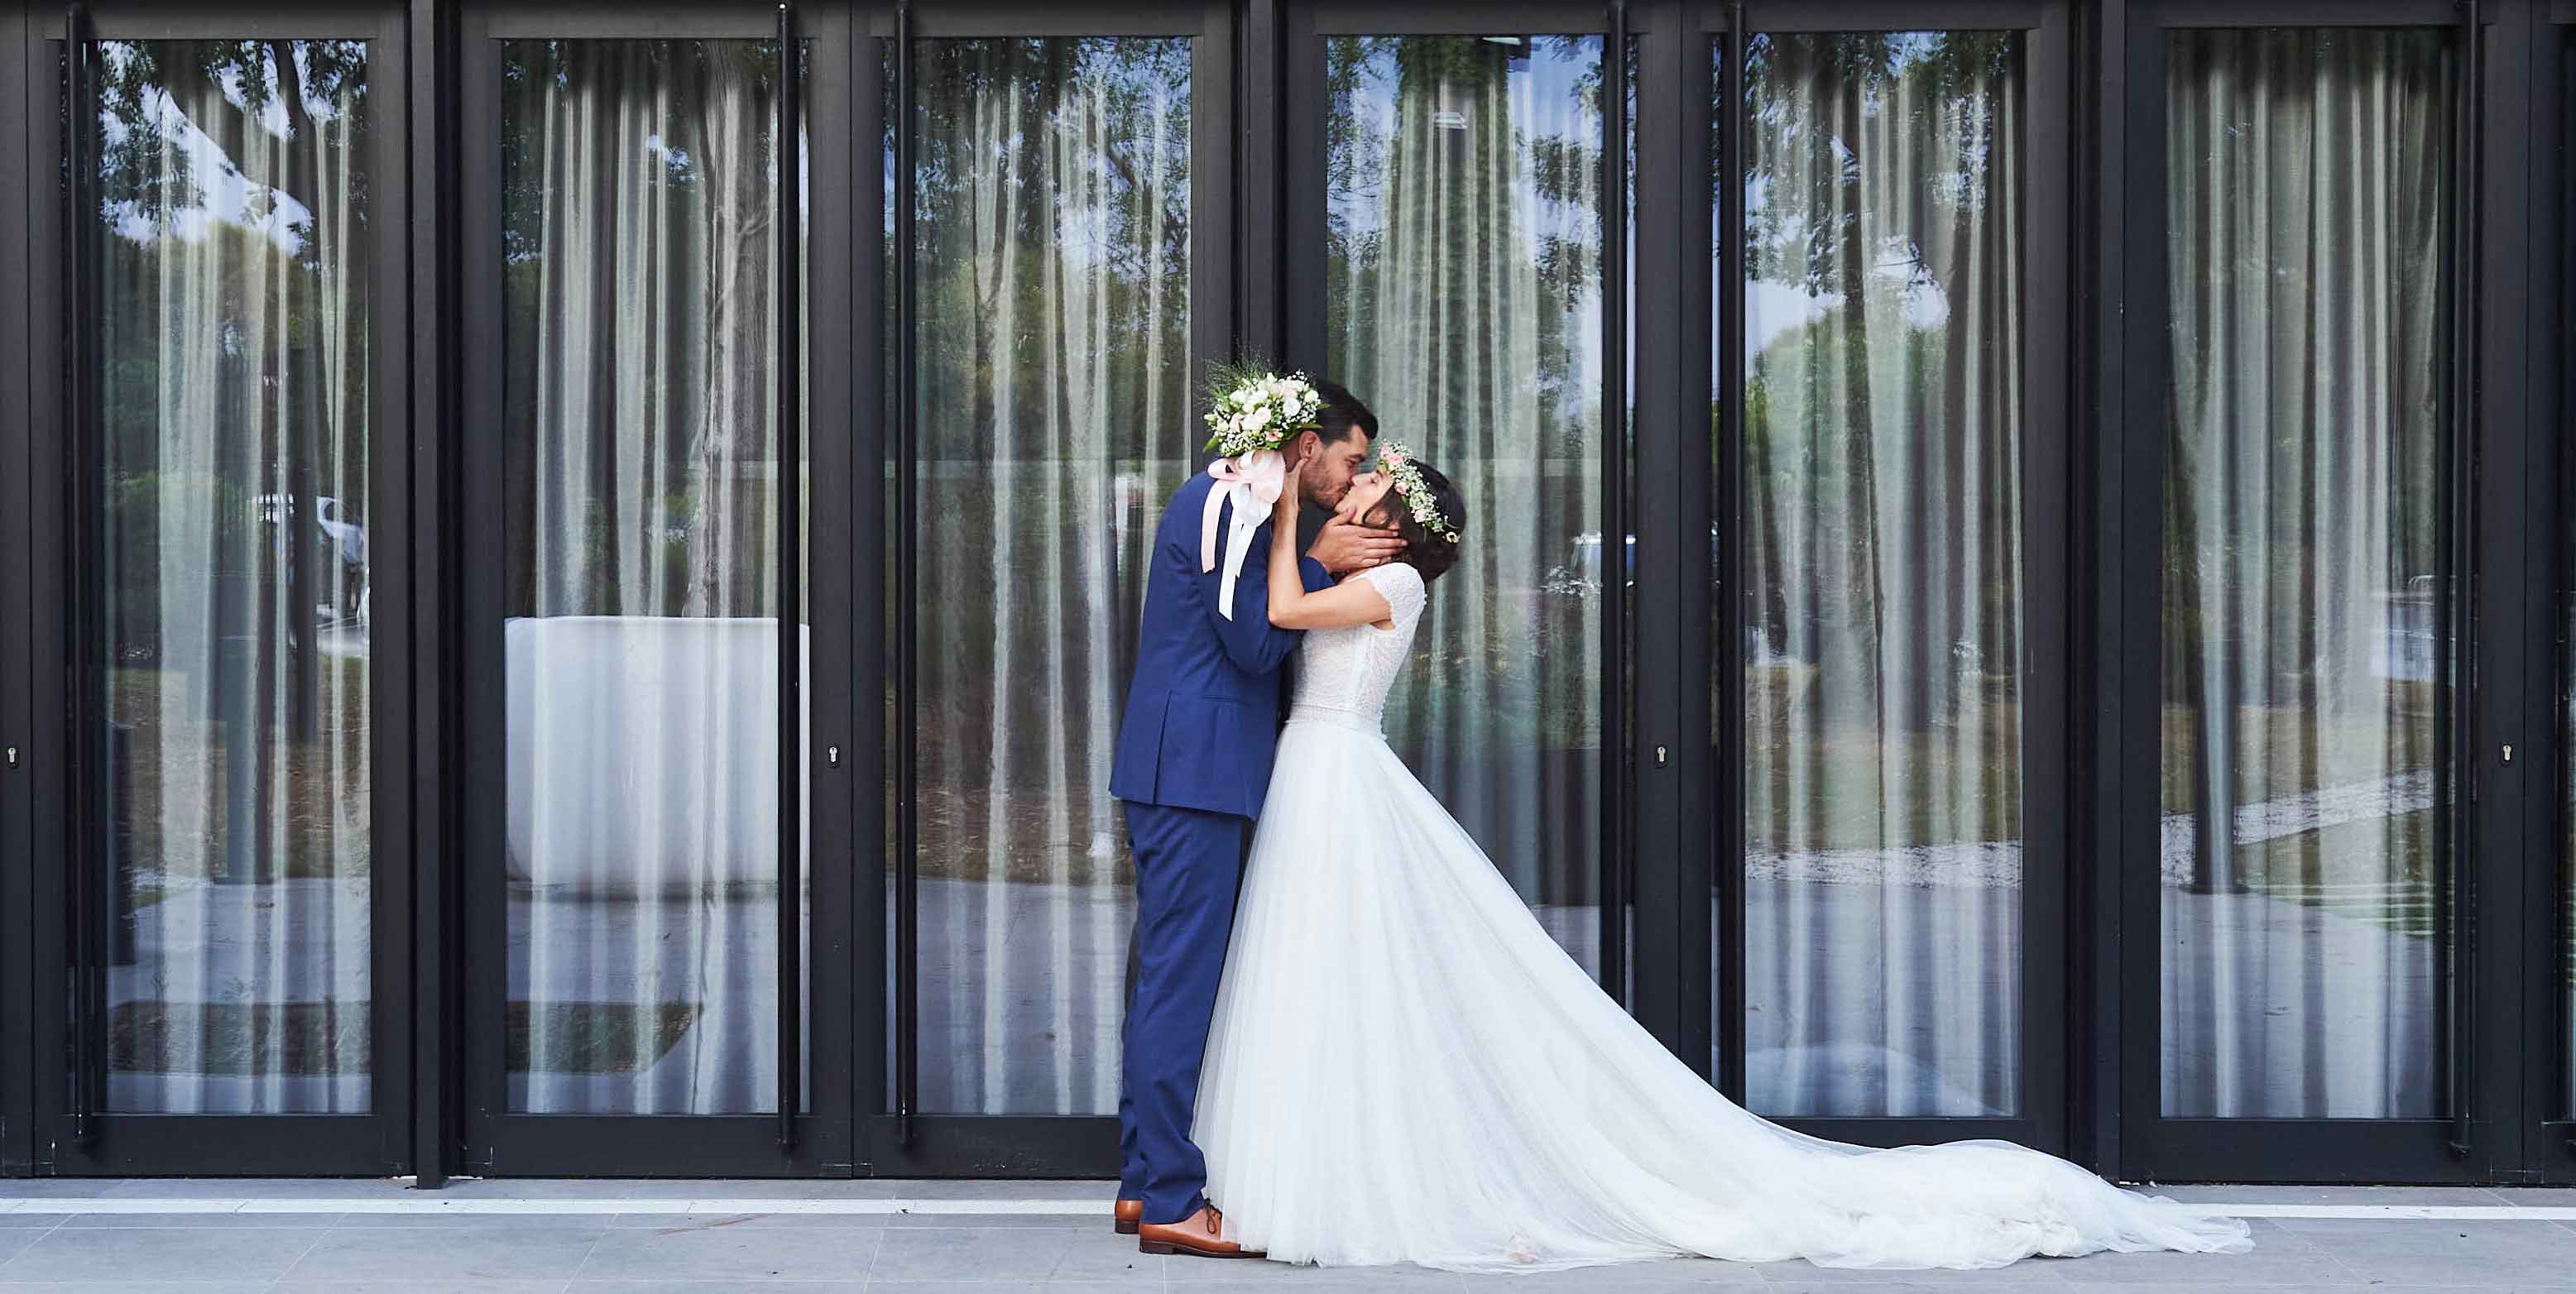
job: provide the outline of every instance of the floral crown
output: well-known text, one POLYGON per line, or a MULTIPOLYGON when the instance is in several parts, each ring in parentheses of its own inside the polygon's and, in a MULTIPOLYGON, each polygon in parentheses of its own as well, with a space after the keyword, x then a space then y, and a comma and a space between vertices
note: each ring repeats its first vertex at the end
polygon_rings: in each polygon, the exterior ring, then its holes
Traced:
POLYGON ((1441 536, 1451 544, 1459 543, 1459 533, 1454 523, 1441 513, 1434 492, 1411 457, 1410 451, 1400 443, 1389 442, 1382 448, 1378 462, 1378 470, 1389 477, 1393 492, 1402 497, 1413 519, 1428 533, 1441 536))
POLYGON ((1267 450, 1279 450, 1298 432, 1319 426, 1322 398, 1303 372, 1280 375, 1253 362, 1211 364, 1207 388, 1208 410, 1203 419, 1211 433, 1205 448, 1229 459, 1267 450))

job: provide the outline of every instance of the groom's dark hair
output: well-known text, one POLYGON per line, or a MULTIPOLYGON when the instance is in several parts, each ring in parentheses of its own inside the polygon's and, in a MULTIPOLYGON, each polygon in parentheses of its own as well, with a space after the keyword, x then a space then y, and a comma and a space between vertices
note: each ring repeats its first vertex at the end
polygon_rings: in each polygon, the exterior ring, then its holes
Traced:
POLYGON ((1378 432, 1378 423, 1372 411, 1345 387, 1328 379, 1318 379, 1312 384, 1323 403, 1316 419, 1320 425, 1319 436, 1324 444, 1335 444, 1347 439, 1355 427, 1374 441, 1378 432))

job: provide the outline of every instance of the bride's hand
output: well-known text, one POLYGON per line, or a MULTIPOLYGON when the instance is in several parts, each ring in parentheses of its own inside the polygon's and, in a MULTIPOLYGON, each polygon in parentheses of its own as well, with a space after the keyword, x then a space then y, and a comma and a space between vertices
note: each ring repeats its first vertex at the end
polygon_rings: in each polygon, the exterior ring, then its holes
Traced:
POLYGON ((1303 503, 1299 480, 1305 458, 1302 437, 1282 451, 1287 463, 1283 487, 1274 505, 1274 521, 1293 527, 1303 503))

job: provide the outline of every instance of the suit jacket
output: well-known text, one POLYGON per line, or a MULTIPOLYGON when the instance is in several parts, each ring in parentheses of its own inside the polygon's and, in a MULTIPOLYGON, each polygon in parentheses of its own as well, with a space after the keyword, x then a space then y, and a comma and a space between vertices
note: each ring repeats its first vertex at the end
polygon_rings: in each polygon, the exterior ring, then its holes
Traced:
MULTIPOLYGON (((1117 743, 1109 791, 1121 800, 1256 818, 1265 795, 1277 744, 1280 667, 1301 640, 1300 633, 1275 628, 1268 622, 1268 561, 1273 526, 1267 520, 1251 535, 1235 590, 1233 618, 1217 613, 1222 569, 1200 571, 1200 531, 1207 494, 1217 482, 1200 472, 1172 496, 1156 531, 1136 660, 1117 743)), ((1320 591, 1332 582, 1319 563, 1301 556, 1300 577, 1307 591, 1320 591)), ((1221 536, 1234 504, 1228 500, 1217 517, 1221 536)))

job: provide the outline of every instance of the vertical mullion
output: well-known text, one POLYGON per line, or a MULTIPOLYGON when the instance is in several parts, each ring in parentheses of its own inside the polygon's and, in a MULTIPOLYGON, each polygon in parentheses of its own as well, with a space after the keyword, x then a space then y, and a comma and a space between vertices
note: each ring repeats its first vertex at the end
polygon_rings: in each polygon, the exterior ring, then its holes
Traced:
POLYGON ((803 792, 802 595, 801 193, 798 103, 800 77, 794 8, 787 0, 777 7, 775 114, 772 145, 776 177, 774 199, 776 349, 774 450, 777 486, 778 566, 776 735, 779 767, 775 1009, 777 1016, 776 1141, 782 1151, 794 1151, 801 1081, 802 1010, 801 879, 803 792))
MULTIPOLYGON (((887 643, 896 626, 886 616, 889 440, 886 358, 887 288, 884 225, 885 40, 854 21, 849 36, 851 84, 849 152, 854 293, 848 303, 853 408, 849 419, 857 432, 848 479, 850 539, 832 550, 852 555, 845 583, 853 605, 850 657, 851 769, 846 783, 855 853, 852 880, 850 1094, 857 1129, 888 1109, 887 927, 887 643)), ((877 1148, 855 1131, 854 1159, 871 1161, 877 1148)))
POLYGON ((2103 692, 2116 714, 2112 743, 2118 750, 2097 808, 2109 820, 2101 829, 2119 840, 2116 880, 2121 938, 2116 952, 2123 1135, 2118 1159, 2107 1166, 2129 1178, 2153 1170, 2154 1129, 2160 1120, 2162 1027, 2160 842, 2161 728, 2160 673, 2165 411, 2162 386, 2167 372, 2165 206, 2165 42, 2151 15, 2132 6, 2126 17, 2125 101, 2110 127, 2122 136, 2120 186, 2104 203, 2105 243, 2120 246, 2120 289, 2105 305, 2117 324, 2104 338, 2104 355, 2116 354, 2116 379, 2103 387, 2120 391, 2119 424, 2096 435, 2104 447, 2102 512, 2113 533, 2102 562, 2110 570, 2100 628, 2117 635, 2104 644, 2117 662, 2103 692), (2132 287, 2145 298, 2134 311, 2123 297, 2132 287), (2136 221, 2124 220, 2130 210, 2156 214, 2136 221))
POLYGON ((460 1172, 492 1174, 508 1105, 504 1028, 507 1016, 506 895, 494 880, 507 846, 503 808, 507 798, 503 572, 509 523, 502 486, 503 380, 501 348, 509 344, 503 297, 501 237, 501 43, 488 32, 488 9, 461 13, 456 63, 461 75, 456 184, 469 214, 459 229, 457 365, 461 374, 454 502, 462 527, 454 547, 458 595, 451 637, 466 679, 479 680, 458 703, 462 776, 450 802, 470 807, 461 850, 452 853, 460 874, 446 887, 464 926, 453 942, 463 958, 463 979, 450 1017, 459 1020, 458 1077, 460 1172), (504 320, 500 329, 465 334, 462 319, 504 320))
MULTIPOLYGON (((2569 499, 2576 461, 2564 436, 2549 433, 2576 418, 2576 385, 2562 365, 2563 338, 2576 317, 2567 291, 2576 267, 2576 226, 2569 223, 2568 182, 2559 167, 2566 141, 2569 29, 2558 22, 2576 16, 2562 0, 2553 14, 2535 3, 2524 20, 2516 57, 2502 62, 2498 102, 2513 102, 2511 83, 2519 77, 2525 129, 2490 132, 2499 181, 2519 173, 2528 187, 2519 203, 2498 201, 2498 208, 2518 211, 2519 235, 2493 239, 2490 259, 2529 276, 2531 291, 2518 302, 2503 292, 2493 305, 2495 450, 2508 458, 2490 467, 2488 480, 2519 483, 2525 535, 2545 536, 2546 557, 2525 562, 2518 590, 2499 582, 2499 597, 2519 600, 2526 627, 2505 637, 2534 649, 2520 674, 2531 702, 2523 715, 2548 715, 2546 730, 2522 733, 2535 760, 2522 777, 2541 781, 2522 795, 2521 883, 2488 887, 2502 905, 2522 895, 2521 965, 2505 967, 2500 981, 2521 994, 2520 1010, 2489 1015, 2497 1027, 2484 1036, 2506 1050, 2518 1039, 2540 1039, 2513 1069, 2521 1090, 2499 1108, 2523 1112, 2522 1167, 2534 1181, 2566 1181, 2576 1174, 2576 1140, 2570 1140, 2565 1088, 2572 1047, 2564 966, 2576 899, 2565 882, 2571 828, 2569 720, 2571 607, 2562 600, 2576 578, 2571 569, 2569 499)), ((2499 739, 2519 743, 2508 726, 2499 739)), ((2526 541, 2509 537, 2501 551, 2526 541)))
POLYGON ((1639 39, 1635 264, 1635 522, 1639 570, 1655 571, 1663 595, 1634 601, 1636 727, 1628 753, 1635 769, 1635 961, 1633 1014, 1704 1078, 1711 1071, 1711 818, 1701 791, 1710 776, 1710 588, 1708 443, 1710 238, 1707 102, 1711 68, 1708 39, 1682 3, 1661 3, 1639 39))
POLYGON ((1287 367, 1326 372, 1327 333, 1324 316, 1329 257, 1326 242, 1328 207, 1322 180, 1329 172, 1326 135, 1321 122, 1331 107, 1325 98, 1328 59, 1310 7, 1288 7, 1278 27, 1286 93, 1280 171, 1293 176, 1310 177, 1311 182, 1288 185, 1282 201, 1272 206, 1284 209, 1285 228, 1276 233, 1286 274, 1278 298, 1279 355, 1287 367), (1288 283, 1309 285, 1309 291, 1286 292, 1288 283))
POLYGON ((1291 156, 1282 129, 1283 51, 1303 51, 1303 44, 1287 40, 1281 0, 1244 0, 1231 105, 1234 111, 1235 182, 1229 195, 1237 204, 1230 220, 1235 232, 1234 334, 1250 352, 1273 356, 1284 354, 1287 344, 1282 269, 1281 177, 1291 156))
POLYGON ((2073 627, 2068 608, 2072 475, 2069 454, 2074 403, 2069 380, 2076 310, 2069 287, 2069 191, 2077 160, 2073 134, 2070 5, 2054 2, 2024 36, 2021 82, 2023 139, 2006 145, 2023 149, 2022 291, 2016 304, 2024 352, 2021 389, 2022 481, 2012 483, 2021 500, 2023 656, 2017 663, 2026 697, 2020 737, 2024 867, 2019 1058, 2022 1097, 2019 1113, 2042 1148, 2064 1149, 2067 1137, 2064 952, 2068 919, 2070 736, 2067 681, 2073 627))
POLYGON ((455 1023, 458 994, 447 980, 465 964, 451 955, 456 874, 448 842, 471 837, 449 830, 459 803, 450 768, 466 766, 457 723, 462 659, 454 652, 453 576, 458 567, 449 538, 467 530, 458 514, 459 359, 455 285, 462 270, 459 222, 448 213, 457 205, 460 48, 455 10, 431 0, 410 0, 406 41, 410 288, 408 345, 410 409, 402 451, 409 457, 410 561, 406 569, 411 664, 412 955, 408 1029, 412 1037, 410 1161, 418 1186, 440 1187, 450 1168, 448 1149, 459 1138, 455 1023))
POLYGON ((96 127, 89 50, 93 37, 84 4, 70 4, 65 27, 65 208, 62 228, 68 272, 63 295, 67 366, 63 396, 64 497, 71 526, 69 608, 71 656, 67 670, 71 801, 68 861, 69 965, 72 980, 67 1002, 72 1077, 70 1138, 83 1152, 94 1146, 101 1082, 94 1070, 98 1022, 93 981, 97 919, 92 909, 105 837, 99 820, 107 771, 98 734, 97 616, 92 575, 98 570, 97 515, 91 486, 99 479, 92 388, 95 361, 89 294, 95 285, 91 139, 96 127))
MULTIPOLYGON (((420 1039, 409 1030, 420 927, 414 917, 418 853, 413 832, 420 819, 423 765, 417 754, 425 658, 411 604, 421 514, 412 497, 410 294, 417 288, 435 288, 395 269, 407 265, 413 204, 410 119, 418 100, 399 95, 365 140, 376 201, 405 213, 405 221, 378 221, 370 228, 369 265, 383 267, 383 289, 369 303, 367 456, 370 523, 385 523, 388 541, 369 550, 367 582, 391 593, 380 616, 370 591, 370 648, 386 678, 368 684, 371 847, 376 875, 366 918, 375 934, 369 1014, 375 1044, 367 1059, 377 1135, 374 1156, 389 1174, 404 1172, 413 1161, 411 1130, 420 1090, 413 1052, 420 1039)), ((366 73, 373 84, 412 87, 407 15, 402 4, 379 4, 366 73)))
MULTIPOLYGON (((2550 734, 2525 730, 2537 716, 2561 727, 2567 713, 2556 701, 2549 585, 2565 535, 2549 495, 2531 487, 2553 481, 2551 454, 2531 433, 2553 423, 2531 416, 2546 368, 2525 361, 2533 334, 2556 340, 2557 263, 2532 234, 2550 226, 2544 205, 2556 199, 2555 137, 2539 119, 2550 96, 2536 92, 2539 68, 2556 47, 2544 43, 2540 7, 2495 5, 2478 28, 2479 97, 2463 105, 2475 114, 2479 222, 2462 233, 2474 240, 2467 266, 2474 299, 2469 489, 2475 511, 2468 537, 2478 632, 2470 642, 2472 728, 2481 739, 2462 753, 2483 774, 2472 825, 2475 853, 2458 861, 2463 878, 2476 871, 2462 916, 2486 937, 2472 940, 2464 970, 2480 987, 2469 998, 2462 1042, 2475 1061, 2466 1092, 2478 1111, 2478 1150, 2471 1163, 2481 1176, 2543 1172, 2566 1163, 2569 1150, 2525 1141, 2551 1112, 2548 1080, 2533 1081, 2521 1054, 2530 1039, 2564 1040, 2560 1029, 2521 1030, 2530 1001, 2565 991, 2559 940, 2524 920, 2527 912, 2559 913, 2558 904, 2523 902, 2532 878, 2554 876, 2560 837, 2548 828, 2556 799, 2550 734), (2526 283, 2524 291, 2486 292, 2482 284, 2526 283)), ((2562 1048, 2543 1044, 2528 1047, 2548 1058, 2562 1048)))
POLYGON ((1236 332, 1238 289, 1244 297, 1276 296, 1276 283, 1259 283, 1244 272, 1255 256, 1249 232, 1239 253, 1229 209, 1240 192, 1259 192, 1262 207, 1269 206, 1279 183, 1274 163, 1255 155, 1236 160, 1232 123, 1236 102, 1267 93, 1267 83, 1248 78, 1239 89, 1231 6, 1213 2, 1207 7, 1201 29, 1190 39, 1190 183, 1188 224, 1190 251, 1188 294, 1190 392, 1203 365, 1230 352, 1236 332))
MULTIPOLYGON (((26 861, 37 857, 31 826, 34 804, 29 763, 34 753, 28 685, 34 659, 31 573, 33 493, 30 438, 35 422, 31 416, 0 421, 0 515, 0 661, 0 744, 15 750, 15 758, 0 762, 0 885, 0 1038, 14 1040, 0 1065, 0 1176, 32 1172, 34 1149, 32 1094, 36 1079, 33 1000, 33 898, 26 861)), ((31 316, 36 304, 27 197, 39 187, 29 184, 18 200, 0 203, 0 304, 0 394, 0 408, 32 410, 30 338, 41 334, 31 316)), ((41 107, 26 71, 44 42, 31 40, 29 14, 22 7, 0 15, 0 116, 20 123, 0 128, 0 176, 31 175, 27 133, 53 120, 41 107)))
POLYGON ((895 25, 895 280, 897 300, 895 360, 896 414, 891 431, 895 463, 895 608, 899 623, 894 632, 897 736, 895 752, 896 880, 895 942, 896 1022, 895 1111, 899 1146, 912 1147, 919 1074, 917 931, 918 806, 917 743, 917 630, 912 618, 918 593, 916 372, 914 315, 916 216, 917 53, 914 47, 914 4, 899 0, 895 25))
POLYGON ((1601 54, 1600 160, 1602 360, 1600 482, 1603 543, 1600 613, 1600 769, 1599 982, 1615 1000, 1628 1003, 1627 907, 1632 889, 1628 852, 1631 772, 1627 735, 1629 658, 1626 611, 1632 574, 1629 537, 1627 329, 1628 11, 1625 0, 1609 0, 1610 19, 1601 54))
POLYGON ((2079 304, 2071 319, 2072 359, 2079 373, 2072 426, 2073 495, 2079 505, 2069 531, 2072 619, 2070 656, 2077 669, 2070 706, 2070 800, 2075 829, 2069 832, 2070 926, 2082 935, 2069 951, 2069 1016, 2071 1151, 2083 1163, 2110 1176, 2119 1176, 2122 1082, 2121 878, 2126 874, 2121 825, 2127 810, 2121 779, 2123 613, 2121 501, 2125 268, 2123 259, 2128 0, 2105 0, 2098 6, 2079 8, 2078 64, 2089 51, 2088 74, 2074 76, 2078 133, 2073 245, 2081 266, 2070 283, 2079 304))
POLYGON ((857 997, 853 892, 863 838, 853 828, 852 708, 863 638, 856 634, 848 573, 854 564, 852 518, 858 488, 852 464, 883 460, 853 456, 864 421, 851 401, 859 364, 851 319, 854 244, 871 241, 876 227, 852 203, 850 152, 834 145, 862 137, 855 120, 848 14, 830 7, 811 7, 799 13, 799 108, 804 153, 802 254, 804 435, 800 456, 806 538, 801 559, 804 753, 806 907, 802 930, 806 989, 802 1103, 808 1147, 797 1156, 797 1168, 839 1177, 853 1171, 855 1122, 847 1078, 862 1067, 851 1015, 832 1009, 857 997), (849 435, 816 435, 815 428, 849 428, 849 435))
POLYGON ((1718 976, 1718 1085, 1723 1093, 1741 1105, 1746 1093, 1744 948, 1746 823, 1744 654, 1747 574, 1743 467, 1746 299, 1743 256, 1747 215, 1743 180, 1746 139, 1744 70, 1749 40, 1744 0, 1726 5, 1724 54, 1715 77, 1720 106, 1717 190, 1720 200, 1719 252, 1711 261, 1719 286, 1715 347, 1719 401, 1716 497, 1713 504, 1722 532, 1716 597, 1719 753, 1713 762, 1718 813, 1715 866, 1719 892, 1714 954, 1724 969, 1718 976))

